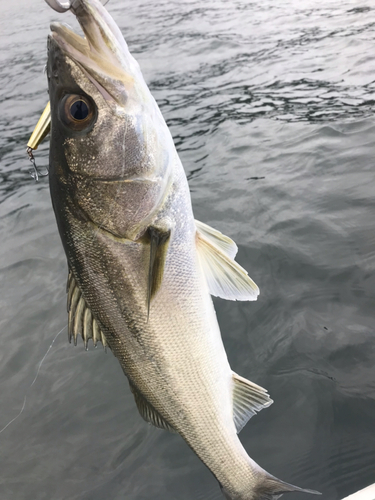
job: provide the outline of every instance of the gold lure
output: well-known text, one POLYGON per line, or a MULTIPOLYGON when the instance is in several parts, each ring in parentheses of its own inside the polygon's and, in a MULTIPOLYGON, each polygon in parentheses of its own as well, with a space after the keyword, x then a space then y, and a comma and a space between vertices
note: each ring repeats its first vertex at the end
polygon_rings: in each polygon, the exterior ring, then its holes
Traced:
POLYGON ((32 150, 36 150, 41 142, 46 136, 50 132, 51 117, 50 106, 50 102, 48 102, 41 116, 38 121, 30 138, 26 146, 32 150))
POLYGON ((50 102, 48 102, 33 131, 27 144, 27 153, 31 162, 33 165, 33 170, 29 172, 34 180, 38 181, 40 176, 42 177, 48 175, 48 170, 46 173, 42 173, 37 169, 34 156, 33 155, 33 151, 36 150, 42 141, 50 131, 51 119, 50 102))

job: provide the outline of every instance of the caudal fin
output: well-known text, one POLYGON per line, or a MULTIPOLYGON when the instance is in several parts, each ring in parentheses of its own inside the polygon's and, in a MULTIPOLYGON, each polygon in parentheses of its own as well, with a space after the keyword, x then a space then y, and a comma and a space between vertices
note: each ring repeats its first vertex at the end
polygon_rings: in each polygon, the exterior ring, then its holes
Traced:
POLYGON ((259 480, 252 486, 246 495, 231 494, 222 487, 222 491, 227 500, 276 500, 285 493, 290 492, 302 492, 317 495, 321 495, 321 493, 317 491, 308 489, 304 489, 290 484, 280 480, 263 470, 258 476, 259 480))
POLYGON ((299 492, 308 493, 316 495, 321 495, 321 493, 317 491, 308 489, 304 489, 290 484, 280 480, 273 476, 268 474, 264 479, 263 483, 259 485, 256 492, 258 496, 253 497, 259 500, 274 500, 280 497, 283 493, 290 492, 299 492))

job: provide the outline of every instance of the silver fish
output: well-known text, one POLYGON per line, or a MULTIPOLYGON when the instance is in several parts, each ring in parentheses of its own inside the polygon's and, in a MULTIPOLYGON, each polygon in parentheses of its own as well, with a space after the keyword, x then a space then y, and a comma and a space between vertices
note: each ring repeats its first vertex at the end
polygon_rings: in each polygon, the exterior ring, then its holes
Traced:
POLYGON ((128 379, 139 411, 145 420, 159 427, 180 434, 217 479, 226 498, 232 500, 271 499, 289 491, 317 492, 302 489, 278 480, 260 467, 249 457, 236 435, 254 414, 273 403, 264 389, 231 371, 222 342, 211 295, 233 300, 255 300, 260 291, 244 269, 233 260, 238 249, 232 240, 209 226, 194 220, 187 180, 168 128, 143 78, 138 64, 131 55, 118 27, 98 0, 45 0, 58 12, 73 11, 83 29, 85 38, 79 36, 64 24, 52 24, 48 42, 48 60, 47 71, 51 106, 50 186, 52 201, 69 268, 68 290, 69 334, 75 341, 80 334, 87 346, 88 339, 108 345, 119 361, 128 379))

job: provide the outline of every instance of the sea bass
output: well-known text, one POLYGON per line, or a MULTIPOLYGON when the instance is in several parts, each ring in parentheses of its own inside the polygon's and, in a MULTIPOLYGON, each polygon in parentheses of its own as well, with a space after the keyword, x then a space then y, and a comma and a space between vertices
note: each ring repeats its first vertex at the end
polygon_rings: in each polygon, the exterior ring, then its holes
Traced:
POLYGON ((143 78, 138 64, 131 55, 118 27, 98 0, 46 0, 51 7, 60 12, 72 10, 86 35, 83 39, 64 24, 52 24, 48 42, 47 71, 51 109, 50 192, 59 230, 69 266, 68 290, 69 334, 75 341, 80 334, 87 346, 88 339, 108 345, 119 361, 129 381, 139 411, 145 420, 158 427, 180 434, 217 479, 226 498, 232 500, 271 499, 289 491, 315 492, 284 483, 267 473, 249 457, 236 435, 254 414, 273 403, 266 390, 231 371, 223 345, 211 295, 233 300, 254 300, 260 291, 244 269, 235 262, 236 246, 232 240, 211 227, 194 220, 187 180, 168 128, 143 78))

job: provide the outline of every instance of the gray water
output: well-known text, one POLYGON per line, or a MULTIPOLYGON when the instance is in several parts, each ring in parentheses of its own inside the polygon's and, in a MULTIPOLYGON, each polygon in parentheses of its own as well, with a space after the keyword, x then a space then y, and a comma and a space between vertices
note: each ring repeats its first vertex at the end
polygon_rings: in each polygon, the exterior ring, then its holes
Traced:
MULTIPOLYGON (((169 125, 188 176, 195 216, 232 237, 239 245, 238 258, 262 291, 256 303, 239 303, 214 300, 229 359, 234 371, 267 388, 276 403, 251 420, 239 436, 252 458, 276 476, 300 486, 319 489, 327 500, 339 499, 375 481, 375 415, 374 336, 375 238, 374 165, 375 143, 375 4, 369 0, 199 1, 111 0, 107 7, 122 30, 169 125)), ((76 25, 71 15, 55 14, 42 0, 0 0, 0 144, 1 338, 0 361, 0 499, 5 500, 76 500, 218 500, 222 498, 214 478, 179 437, 150 427, 138 415, 128 384, 115 358, 104 350, 71 345, 67 342, 65 296, 67 266, 55 224, 46 177, 36 184, 29 177, 24 147, 48 99, 44 69, 49 21, 58 20, 76 25)), ((48 140, 36 152, 39 165, 48 165, 48 140)), ((290 498, 301 500, 308 495, 293 494, 290 498)))

